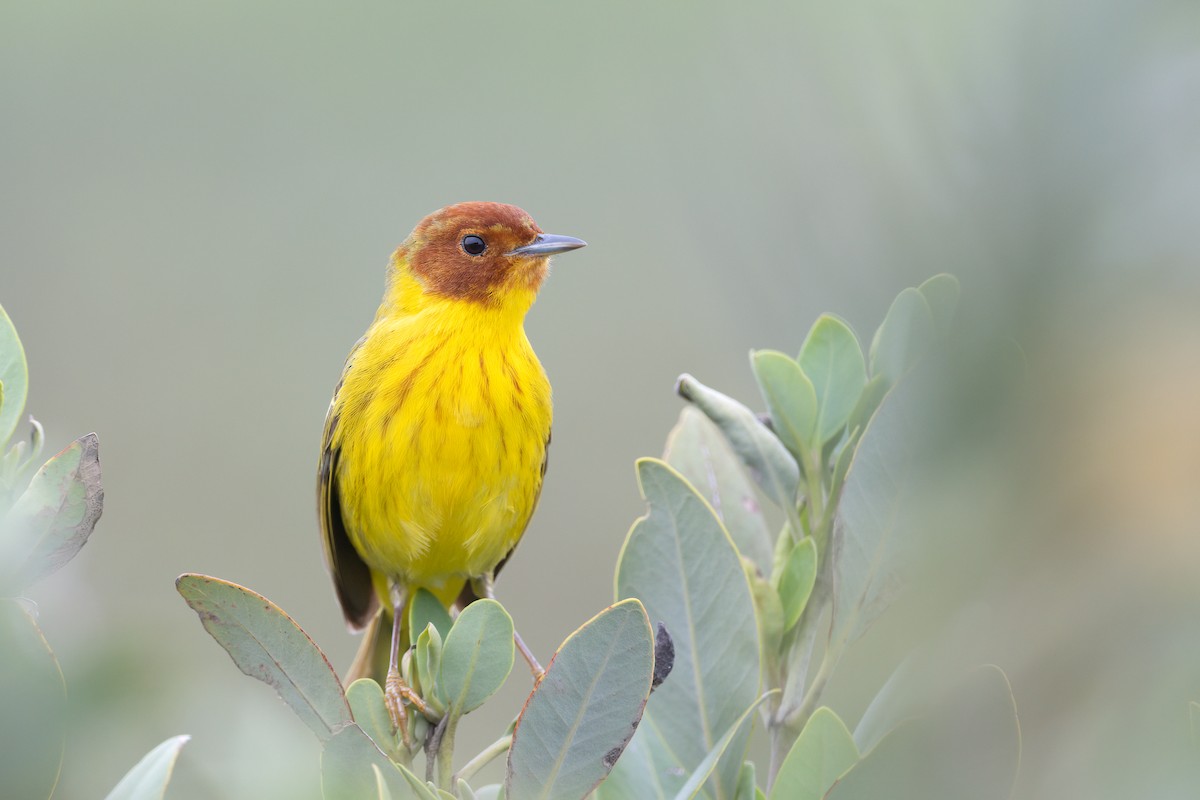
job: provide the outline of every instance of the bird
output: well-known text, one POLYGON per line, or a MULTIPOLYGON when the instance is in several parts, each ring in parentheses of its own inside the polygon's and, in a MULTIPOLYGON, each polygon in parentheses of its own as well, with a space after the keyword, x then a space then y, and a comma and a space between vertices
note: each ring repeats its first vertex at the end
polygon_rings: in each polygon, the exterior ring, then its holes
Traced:
MULTIPOLYGON (((478 597, 493 597, 493 577, 521 539, 538 502, 546 469, 552 419, 551 385, 524 329, 524 320, 548 274, 550 256, 586 246, 582 239, 544 233, 527 213, 514 205, 491 202, 464 202, 442 208, 421 220, 389 259, 383 299, 371 324, 349 353, 325 418, 318 468, 318 513, 326 563, 349 629, 366 633, 346 681, 376 674, 391 625, 385 696, 394 726, 406 732, 406 702, 421 708, 421 700, 401 680, 398 657, 405 647, 404 608, 417 589, 427 589, 449 608, 478 597)), ((518 635, 516 643, 536 676, 542 669, 518 635)))

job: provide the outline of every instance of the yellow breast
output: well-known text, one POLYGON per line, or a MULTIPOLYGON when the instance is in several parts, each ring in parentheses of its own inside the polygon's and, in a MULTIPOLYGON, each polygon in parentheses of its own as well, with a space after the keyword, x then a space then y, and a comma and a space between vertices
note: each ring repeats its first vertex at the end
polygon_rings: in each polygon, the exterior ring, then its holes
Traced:
POLYGON ((418 586, 437 588, 453 579, 476 577, 492 570, 516 544, 532 515, 540 490, 551 423, 550 386, 521 326, 521 317, 474 304, 448 301, 412 313, 380 314, 352 357, 333 405, 339 420, 333 444, 340 450, 338 473, 343 518, 352 544, 373 571, 418 586))

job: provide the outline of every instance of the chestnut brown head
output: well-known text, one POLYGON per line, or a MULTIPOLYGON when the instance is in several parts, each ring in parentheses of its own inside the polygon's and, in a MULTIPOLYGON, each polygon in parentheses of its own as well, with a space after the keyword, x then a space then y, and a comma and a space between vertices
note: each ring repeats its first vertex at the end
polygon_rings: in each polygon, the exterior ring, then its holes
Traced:
POLYGON ((407 265, 425 291, 446 297, 483 303, 502 304, 511 295, 536 293, 546 275, 550 255, 583 247, 586 242, 572 237, 545 234, 526 212, 516 206, 489 202, 465 202, 443 208, 422 220, 396 252, 396 260, 407 265))

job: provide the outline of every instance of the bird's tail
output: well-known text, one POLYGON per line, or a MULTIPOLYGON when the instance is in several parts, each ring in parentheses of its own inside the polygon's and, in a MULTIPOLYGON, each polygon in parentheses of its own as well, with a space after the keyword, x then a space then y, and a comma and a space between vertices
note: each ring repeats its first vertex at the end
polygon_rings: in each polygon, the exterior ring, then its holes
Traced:
POLYGON ((364 630, 363 638, 357 653, 345 677, 344 683, 347 687, 356 680, 363 678, 371 678, 383 686, 385 681, 389 662, 393 619, 391 611, 381 607, 364 630))

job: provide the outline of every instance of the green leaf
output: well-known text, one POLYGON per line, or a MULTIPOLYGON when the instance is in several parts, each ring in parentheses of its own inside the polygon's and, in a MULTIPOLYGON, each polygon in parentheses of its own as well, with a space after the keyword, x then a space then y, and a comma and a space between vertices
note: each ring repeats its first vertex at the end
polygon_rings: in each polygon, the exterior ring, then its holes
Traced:
POLYGON ((851 464, 861 438, 862 429, 855 427, 837 452, 831 477, 831 492, 830 503, 835 506, 840 502, 842 489, 851 464))
POLYGON ((28 385, 27 365, 23 348, 14 326, 4 309, 0 306, 0 383, 3 387, 3 403, 0 407, 0 451, 4 450, 18 426, 26 404, 28 385))
POLYGON ((649 719, 644 716, 638 731, 625 749, 613 770, 594 792, 594 800, 628 800, 633 797, 642 800, 669 800, 683 781, 686 771, 678 767, 668 766, 673 758, 665 749, 660 737, 652 731, 649 719))
POLYGON ((465 780, 460 779, 457 781, 456 788, 457 800, 478 800, 475 793, 465 780))
POLYGON ((826 796, 829 800, 858 800, 862 798, 886 797, 892 800, 960 800, 1010 800, 1020 762, 1020 730, 1011 688, 1002 670, 989 666, 973 670, 964 684, 955 688, 929 716, 909 720, 885 736, 881 742, 835 783, 826 796))
POLYGON ((770 574, 773 554, 773 538, 763 515, 758 498, 746 469, 716 425, 694 406, 688 405, 681 410, 679 421, 668 436, 664 460, 679 472, 707 500, 724 524, 741 554, 751 560, 762 575, 770 574))
POLYGON ((399 743, 386 707, 383 689, 373 679, 363 678, 353 682, 346 691, 345 695, 354 720, 382 751, 390 755, 397 752, 399 743))
POLYGON ((103 499, 97 437, 92 433, 78 439, 43 465, 33 477, 28 487, 0 523, 0 552, 5 573, 0 583, 0 591, 10 595, 20 592, 32 582, 57 570, 71 559, 83 547, 102 513, 103 499))
POLYGON ((191 738, 185 734, 164 741, 148 753, 128 772, 107 796, 106 800, 162 800, 171 777, 176 760, 183 745, 191 738))
POLYGON ((918 289, 930 307, 936 333, 941 337, 947 336, 956 310, 960 294, 960 286, 957 278, 950 274, 942 273, 925 280, 918 289))
POLYGON ((499 784, 489 784, 475 791, 476 800, 504 800, 505 796, 503 786, 499 784))
POLYGON ((262 596, 241 586, 204 575, 184 574, 177 579, 176 588, 188 604, 199 616, 204 627, 227 652, 243 672, 274 687, 280 696, 321 740, 328 740, 353 719, 339 680, 325 656, 303 630, 277 606, 262 596))
POLYGON ((48 798, 53 794, 62 762, 67 726, 66 687, 57 661, 31 614, 17 601, 0 598, 0 706, 0 771, 3 796, 17 798, 48 798))
POLYGON ((914 422, 909 395, 903 386, 891 392, 862 436, 851 464, 842 493, 834 531, 832 557, 833 591, 833 616, 829 647, 834 651, 857 638, 888 605, 896 589, 901 551, 915 533, 908 501, 908 483, 912 470, 911 434, 914 422))
POLYGON ((929 704, 931 696, 943 678, 936 665, 928 663, 928 655, 919 660, 915 651, 902 661, 875 695, 860 718, 853 735, 859 751, 865 753, 875 748, 884 737, 906 720, 916 716, 921 706, 929 704))
POLYGON ((472 603, 459 614, 444 643, 437 687, 437 695, 448 707, 451 714, 461 715, 476 709, 502 686, 512 668, 514 661, 513 621, 501 605, 494 600, 482 599, 472 603))
POLYGON ((847 424, 851 432, 855 429, 864 430, 869 423, 890 389, 891 385, 884 375, 876 375, 867 382, 851 414, 847 424))
POLYGON ((565 640, 530 696, 518 720, 508 758, 505 795, 524 800, 569 800, 587 797, 612 769, 638 726, 650 692, 653 673, 654 639, 645 609, 637 599, 617 603, 591 619, 565 640))
POLYGON ((321 758, 321 783, 324 800, 358 800, 379 796, 379 780, 382 779, 393 800, 412 800, 416 797, 410 788, 411 773, 385 756, 358 725, 349 722, 324 743, 321 758))
POLYGON ((816 393, 812 382, 795 361, 784 353, 768 350, 762 350, 751 353, 753 371, 774 425, 775 433, 802 464, 805 454, 812 452, 817 445, 816 434, 818 409, 816 393))
MULTIPOLYGON (((643 497, 649 502, 649 513, 634 523, 620 555, 616 586, 617 598, 640 597, 651 619, 664 624, 675 642, 675 670, 650 698, 645 721, 632 741, 648 751, 657 788, 668 797, 675 795, 686 777, 759 696, 760 650, 752 591, 735 546, 710 507, 680 475, 660 460, 643 459, 638 462, 638 477, 643 497)), ((738 735, 714 774, 704 796, 724 800, 732 799, 746 744, 746 736, 738 735)))
MULTIPOLYGON (((436 692, 437 679, 441 666, 443 643, 437 627, 431 621, 417 638, 415 650, 415 670, 418 680, 420 693, 437 706, 441 706, 436 692)), ((439 713, 444 709, 436 708, 439 713)))
POLYGON ((408 612, 409 631, 418 633, 425 630, 428 624, 432 623, 436 627, 443 643, 454 623, 447 608, 430 592, 423 588, 417 590, 409 603, 408 612))
POLYGON ((839 777, 856 764, 859 754, 852 737, 844 724, 829 707, 821 707, 814 712, 805 725, 800 735, 783 761, 770 792, 770 800, 821 800, 839 777))
POLYGON ((871 346, 871 373, 884 376, 888 383, 894 385, 928 350, 934 338, 935 332, 933 314, 923 294, 915 288, 908 288, 898 295, 876 333, 871 346))
POLYGON ((756 771, 754 762, 748 762, 743 763, 739 777, 737 793, 735 800, 755 800, 758 789, 756 783, 756 771))
POLYGON ((778 589, 770 580, 748 570, 747 575, 750 584, 760 631, 760 643, 763 655, 767 660, 777 660, 785 631, 783 606, 778 589))
POLYGON ((798 356, 799 366, 810 380, 815 391, 817 408, 817 439, 822 444, 832 439, 847 422, 861 395, 867 381, 865 360, 856 336, 846 323, 833 315, 825 314, 820 317, 810 330, 798 356))
MULTIPOLYGON (((757 700, 725 733, 695 769, 687 781, 676 794, 674 800, 690 800, 698 795, 721 759, 735 739, 744 739, 749 735, 754 710, 778 690, 773 690, 757 700)), ((741 768, 733 789, 735 796, 741 781, 741 768)))
POLYGON ((800 479, 798 464, 777 436, 761 423, 752 411, 741 403, 702 384, 690 375, 680 375, 676 390, 685 399, 692 403, 717 425, 748 469, 753 479, 768 497, 785 509, 793 507, 800 479))
POLYGON ((780 577, 778 590, 783 609, 783 629, 785 633, 798 622, 808 602, 815 584, 817 572, 817 552, 814 539, 807 537, 793 547, 780 577))
POLYGON ((372 763, 371 767, 375 778, 377 795, 376 800, 393 800, 391 792, 387 785, 387 781, 384 771, 377 765, 372 763))
MULTIPOLYGON (((399 767, 402 776, 407 783, 409 789, 414 797, 418 800, 440 800, 440 792, 436 786, 431 783, 422 780, 410 771, 402 767, 399 767)), ((454 800, 453 795, 450 800, 454 800)))

